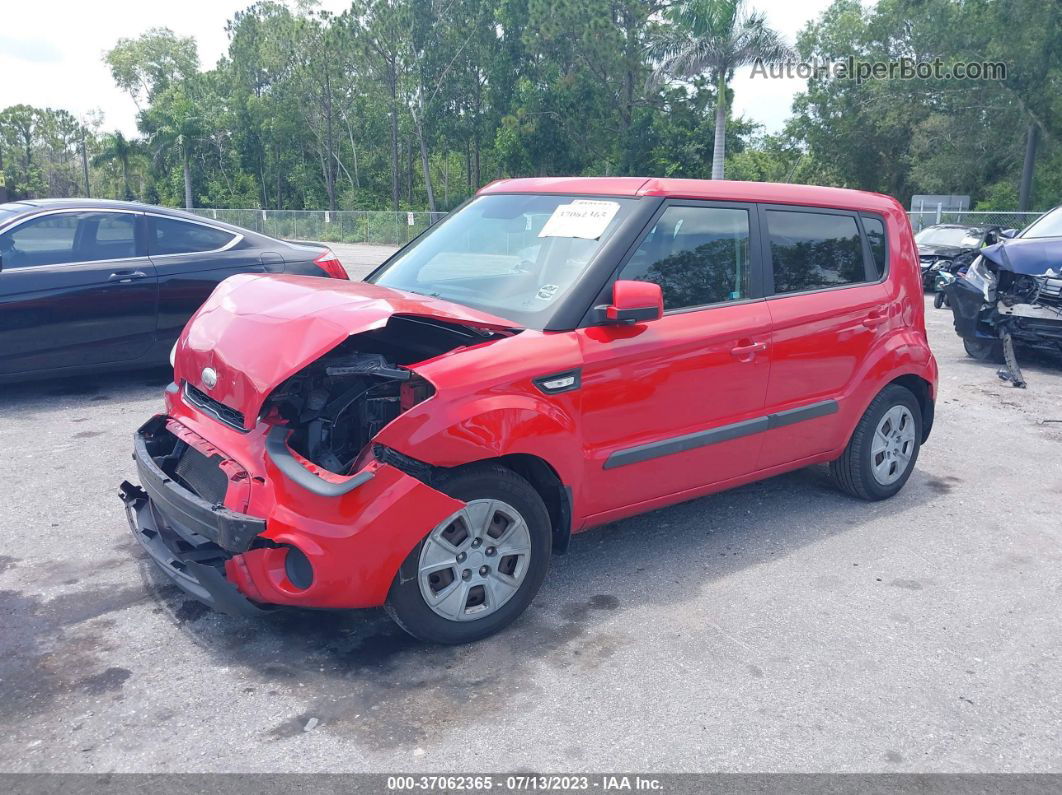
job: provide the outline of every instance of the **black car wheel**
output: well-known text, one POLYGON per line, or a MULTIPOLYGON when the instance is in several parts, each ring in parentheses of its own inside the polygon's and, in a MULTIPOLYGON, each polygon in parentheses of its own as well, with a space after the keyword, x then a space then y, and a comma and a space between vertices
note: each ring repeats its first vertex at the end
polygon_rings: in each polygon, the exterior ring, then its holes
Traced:
POLYGON ((963 344, 967 355, 979 361, 999 364, 1004 361, 1002 343, 997 340, 987 340, 963 338, 963 344))
POLYGON ((391 617, 407 632, 424 641, 445 644, 462 644, 479 640, 497 632, 515 620, 528 606, 545 577, 551 552, 551 527, 548 512, 540 496, 528 482, 505 467, 487 464, 463 467, 434 485, 440 491, 467 504, 459 511, 442 521, 408 554, 393 582, 385 608, 391 617))
POLYGON ((870 501, 881 500, 895 495, 903 486, 911 475, 918 457, 922 436, 922 420, 920 404, 912 392, 900 385, 888 385, 878 394, 865 411, 841 457, 830 463, 830 476, 837 486, 853 496, 870 501))

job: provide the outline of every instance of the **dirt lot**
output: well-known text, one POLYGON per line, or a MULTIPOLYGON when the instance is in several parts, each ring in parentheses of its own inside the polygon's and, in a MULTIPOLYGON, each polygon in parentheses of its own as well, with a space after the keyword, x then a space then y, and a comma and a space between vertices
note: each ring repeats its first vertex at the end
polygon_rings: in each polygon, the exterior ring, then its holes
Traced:
MULTIPOLYGON (((840 495, 811 469, 598 529, 575 539, 569 555, 556 559, 538 600, 512 630, 475 646, 447 649, 419 646, 375 611, 344 614, 300 611, 257 623, 212 613, 164 583, 130 538, 115 486, 133 473, 129 435, 161 405, 164 371, 0 388, 0 771, 128 771, 1062 771, 1062 365, 1027 367, 1028 390, 1016 391, 997 380, 992 368, 966 359, 946 312, 930 309, 931 339, 942 369, 937 425, 906 490, 890 502, 868 505, 840 495)), ((335 246, 357 274, 384 252, 335 246)))

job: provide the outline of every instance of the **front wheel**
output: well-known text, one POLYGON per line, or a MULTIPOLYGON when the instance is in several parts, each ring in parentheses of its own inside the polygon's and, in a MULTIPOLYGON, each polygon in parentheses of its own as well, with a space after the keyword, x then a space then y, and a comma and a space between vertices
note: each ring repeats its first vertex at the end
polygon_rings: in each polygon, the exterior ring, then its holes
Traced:
POLYGON ((941 309, 944 305, 946 301, 946 294, 942 291, 938 291, 934 297, 934 307, 937 309, 941 309))
POLYGON ((997 340, 988 340, 963 338, 964 349, 969 356, 979 361, 997 364, 1003 363, 1004 359, 1002 343, 997 340))
POLYGON ((541 498, 527 481, 504 467, 493 465, 476 465, 459 470, 435 484, 439 490, 466 503, 464 507, 438 524, 406 557, 389 591, 386 610, 401 628, 423 641, 446 644, 462 644, 485 638, 510 624, 525 610, 541 585, 547 571, 551 550, 550 518, 541 498))
POLYGON ((922 417, 918 401, 908 389, 897 385, 889 385, 878 394, 864 413, 841 457, 830 463, 830 473, 833 480, 841 489, 854 496, 871 501, 886 499, 896 494, 910 477, 919 453, 922 434, 922 417))

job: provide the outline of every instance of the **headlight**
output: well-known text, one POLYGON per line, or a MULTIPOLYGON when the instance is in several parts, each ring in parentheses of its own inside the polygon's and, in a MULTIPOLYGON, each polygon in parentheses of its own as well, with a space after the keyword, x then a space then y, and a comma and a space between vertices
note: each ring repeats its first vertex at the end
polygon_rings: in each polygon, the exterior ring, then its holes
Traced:
POLYGON ((969 267, 966 273, 965 278, 970 284, 983 293, 986 302, 990 303, 994 300, 993 296, 998 278, 988 269, 983 256, 977 256, 969 267))
POLYGON ((176 341, 170 351, 169 360, 172 369, 175 365, 175 358, 177 346, 176 341))
POLYGON ((951 261, 947 259, 939 259, 934 261, 931 267, 931 270, 939 270, 948 266, 951 264, 951 261))

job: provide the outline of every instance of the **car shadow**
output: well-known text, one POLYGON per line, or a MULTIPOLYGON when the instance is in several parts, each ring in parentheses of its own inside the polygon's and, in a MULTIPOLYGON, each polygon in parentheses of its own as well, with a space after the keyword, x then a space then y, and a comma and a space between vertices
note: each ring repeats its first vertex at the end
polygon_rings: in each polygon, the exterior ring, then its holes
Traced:
POLYGON ((680 611, 688 633, 704 632, 706 644, 728 643, 703 609, 699 596, 717 581, 878 519, 908 512, 950 490, 959 478, 938 478, 917 470, 902 493, 886 503, 867 503, 844 496, 830 486, 821 467, 796 472, 608 525, 575 537, 567 556, 554 556, 549 577, 528 611, 510 629, 479 643, 458 647, 430 646, 406 636, 381 610, 343 611, 281 610, 260 622, 223 616, 178 593, 146 559, 140 564, 145 583, 187 638, 209 653, 220 667, 239 667, 251 681, 242 696, 253 700, 292 695, 302 707, 277 724, 260 728, 263 740, 292 742, 309 730, 323 730, 345 736, 369 748, 414 747, 467 723, 486 719, 540 693, 543 667, 561 675, 585 675, 603 667, 626 646, 639 644, 663 611, 680 611))
POLYGON ((4 384, 0 384, 0 411, 10 412, 29 411, 36 413, 47 413, 78 408, 90 409, 101 403, 158 398, 160 402, 163 390, 172 380, 172 370, 167 366, 139 370, 60 377, 4 384))

